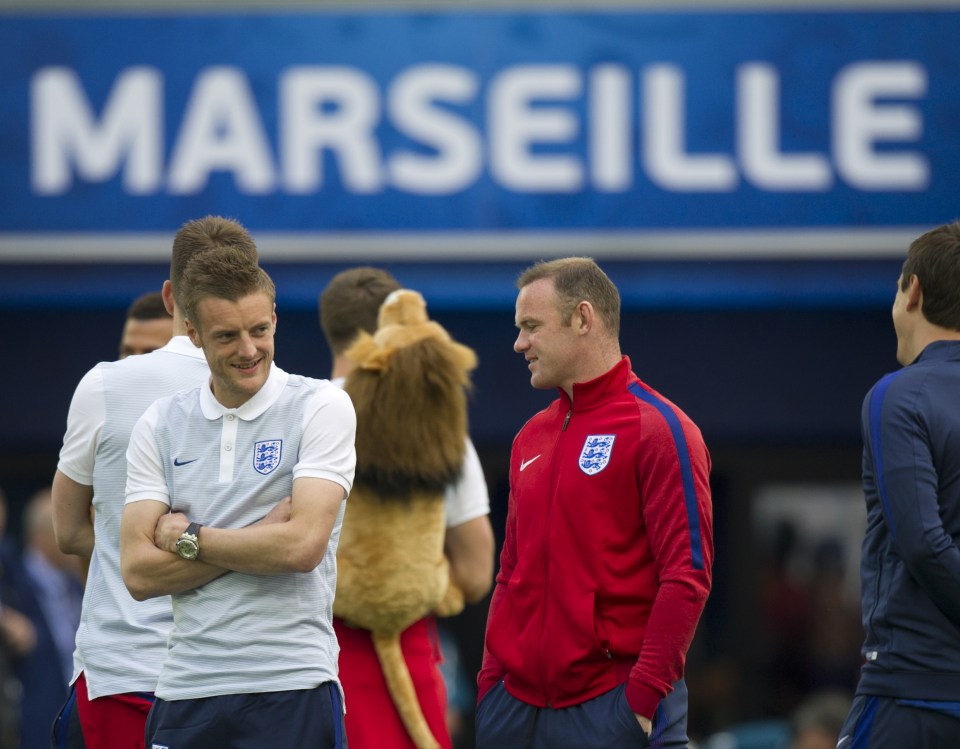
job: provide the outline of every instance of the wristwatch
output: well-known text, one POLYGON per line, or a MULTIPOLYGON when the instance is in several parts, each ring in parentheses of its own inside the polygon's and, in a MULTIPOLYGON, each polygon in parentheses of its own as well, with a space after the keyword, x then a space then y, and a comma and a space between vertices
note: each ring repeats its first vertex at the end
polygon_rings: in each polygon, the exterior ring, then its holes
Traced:
POLYGON ((177 540, 176 547, 177 552, 180 557, 187 560, 195 560, 199 553, 200 548, 199 543, 199 531, 202 525, 192 521, 177 540))

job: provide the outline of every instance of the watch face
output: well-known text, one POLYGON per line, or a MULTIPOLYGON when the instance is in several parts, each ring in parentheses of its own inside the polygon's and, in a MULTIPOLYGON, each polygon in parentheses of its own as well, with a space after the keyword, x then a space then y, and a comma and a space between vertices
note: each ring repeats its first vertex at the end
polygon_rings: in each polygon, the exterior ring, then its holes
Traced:
POLYGON ((181 537, 177 542, 177 553, 183 558, 189 560, 193 560, 197 557, 199 549, 198 543, 191 538, 185 537, 181 537))

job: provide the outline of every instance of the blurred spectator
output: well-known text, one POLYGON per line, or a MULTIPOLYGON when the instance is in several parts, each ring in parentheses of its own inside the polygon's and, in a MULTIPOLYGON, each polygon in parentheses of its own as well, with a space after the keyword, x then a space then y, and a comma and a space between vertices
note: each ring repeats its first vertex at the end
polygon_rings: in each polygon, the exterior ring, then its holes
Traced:
POLYGON ((119 358, 122 359, 128 356, 149 353, 164 346, 173 336, 173 320, 164 303, 161 292, 156 291, 144 294, 137 298, 128 309, 119 350, 119 358))
POLYGON ((23 518, 24 550, 21 571, 10 581, 17 599, 33 627, 36 637, 35 647, 16 660, 16 671, 23 688, 21 710, 21 749, 47 749, 50 745, 50 728, 59 709, 66 698, 72 669, 72 655, 76 630, 79 623, 82 594, 76 559, 60 552, 54 539, 50 490, 46 488, 36 493, 27 504, 23 518))
POLYGON ((16 592, 11 584, 19 570, 18 556, 15 547, 6 534, 7 520, 6 496, 0 489, 0 749, 17 749, 20 745, 20 703, 22 688, 14 670, 15 661, 25 656, 36 646, 36 636, 32 623, 13 605, 18 605, 16 592))
POLYGON ((813 692, 802 701, 789 719, 769 719, 744 722, 733 726, 708 738, 702 745, 702 749, 834 749, 851 703, 850 692, 838 689, 825 689, 813 692))
POLYGON ((460 749, 471 743, 473 714, 476 701, 476 690, 473 678, 466 671, 458 643, 448 620, 440 619, 437 623, 440 645, 443 657, 440 667, 447 693, 447 708, 446 712, 447 726, 454 749, 460 749))
POLYGON ((73 670, 72 656, 75 646, 75 636, 80 616, 82 597, 82 591, 77 572, 77 557, 65 554, 58 549, 53 527, 51 490, 46 488, 35 494, 27 505, 23 519, 24 557, 24 566, 37 591, 39 603, 51 633, 61 667, 60 672, 65 683, 69 681, 73 670))
POLYGON ((860 661, 857 650, 862 634, 859 612, 859 602, 851 592, 844 566, 844 548, 841 538, 830 535, 803 538, 792 521, 784 520, 775 527, 767 557, 761 567, 761 637, 757 651, 760 661, 762 684, 760 715, 785 716, 791 714, 805 696, 825 688, 835 688, 852 691, 856 683, 860 661))
POLYGON ((794 713, 791 720, 792 741, 788 744, 789 749, 834 749, 837 744, 840 732, 852 702, 851 693, 841 689, 824 689, 812 693, 798 708, 794 713))
POLYGON ((853 692, 860 668, 859 645, 863 635, 860 619, 859 601, 851 595, 844 566, 843 546, 838 539, 826 538, 817 545, 813 554, 813 574, 808 586, 807 596, 809 603, 808 617, 805 626, 807 634, 808 661, 805 671, 806 693, 832 687, 853 692))
POLYGON ((808 590, 802 575, 797 574, 795 562, 802 552, 799 530, 792 521, 784 519, 775 527, 766 556, 760 566, 760 625, 761 640, 758 654, 761 658, 761 677, 766 685, 761 698, 761 710, 765 715, 785 716, 795 707, 806 691, 807 639, 807 624, 810 612, 808 590))

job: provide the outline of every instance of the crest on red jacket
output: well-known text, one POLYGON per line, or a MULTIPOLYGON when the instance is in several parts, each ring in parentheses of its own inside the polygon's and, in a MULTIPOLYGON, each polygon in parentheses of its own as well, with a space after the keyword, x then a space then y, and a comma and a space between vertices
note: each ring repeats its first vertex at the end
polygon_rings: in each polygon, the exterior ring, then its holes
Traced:
POLYGON ((616 435, 589 435, 586 439, 580 455, 578 463, 581 470, 588 475, 593 475, 603 470, 608 465, 616 435))

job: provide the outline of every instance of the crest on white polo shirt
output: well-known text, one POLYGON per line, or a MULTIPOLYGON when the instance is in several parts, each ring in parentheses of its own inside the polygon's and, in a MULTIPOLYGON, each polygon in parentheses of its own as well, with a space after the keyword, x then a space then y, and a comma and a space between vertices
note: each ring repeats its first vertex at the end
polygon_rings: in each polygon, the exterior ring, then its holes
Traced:
POLYGON ((276 469, 279 465, 281 460, 282 444, 282 440, 267 440, 256 442, 254 448, 254 457, 253 461, 255 470, 260 474, 267 475, 276 469))
POLYGON ((587 475, 593 475, 599 473, 608 465, 616 435, 589 435, 586 439, 578 461, 580 469, 587 475))

